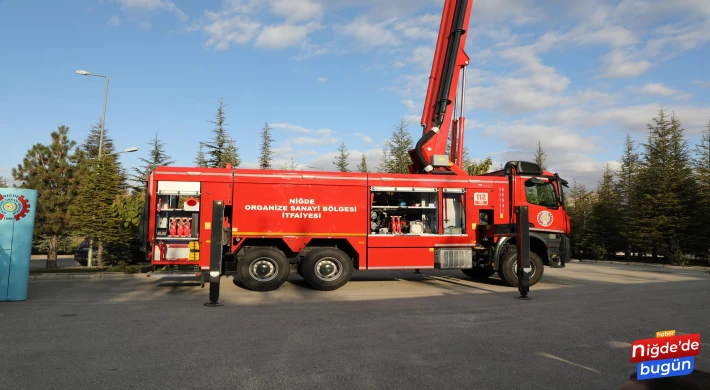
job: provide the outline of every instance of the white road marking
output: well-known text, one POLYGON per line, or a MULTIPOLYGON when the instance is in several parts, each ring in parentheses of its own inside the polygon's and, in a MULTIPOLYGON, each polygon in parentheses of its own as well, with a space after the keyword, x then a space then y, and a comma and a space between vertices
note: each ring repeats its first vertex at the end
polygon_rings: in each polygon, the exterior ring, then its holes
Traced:
POLYGON ((600 374, 602 374, 600 372, 592 368, 581 365, 578 364, 550 354, 542 352, 539 352, 538 355, 540 356, 549 358, 564 362, 584 369, 600 374))

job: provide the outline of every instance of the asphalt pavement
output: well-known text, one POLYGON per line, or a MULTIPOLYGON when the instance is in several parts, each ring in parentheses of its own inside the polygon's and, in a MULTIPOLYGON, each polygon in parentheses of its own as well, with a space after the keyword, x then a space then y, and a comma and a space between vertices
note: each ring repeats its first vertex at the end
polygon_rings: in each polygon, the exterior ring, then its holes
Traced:
POLYGON ((545 269, 544 281, 531 288, 531 300, 518 300, 516 289, 505 287, 494 277, 485 283, 468 281, 459 271, 393 272, 357 272, 350 283, 337 291, 321 292, 310 289, 296 273, 280 290, 266 293, 247 291, 235 284, 230 276, 221 279, 221 307, 205 307, 209 290, 191 282, 148 279, 40 280, 30 282, 27 302, 0 303, 0 378, 7 389, 37 389, 41 388, 162 389, 195 388, 234 389, 619 389, 636 367, 629 360, 629 346, 634 340, 654 337, 656 331, 673 329, 680 333, 700 333, 702 345, 695 369, 710 371, 710 344, 705 337, 710 334, 708 302, 710 273, 663 268, 573 262, 563 269, 545 269))

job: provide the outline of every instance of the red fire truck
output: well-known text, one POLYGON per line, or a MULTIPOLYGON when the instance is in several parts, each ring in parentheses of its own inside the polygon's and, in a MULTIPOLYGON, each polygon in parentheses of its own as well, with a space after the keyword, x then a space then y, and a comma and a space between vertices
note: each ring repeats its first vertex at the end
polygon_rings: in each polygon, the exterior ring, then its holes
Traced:
POLYGON ((543 170, 536 164, 523 161, 508 162, 502 170, 472 177, 461 168, 463 146, 465 70, 470 61, 463 50, 472 3, 468 0, 446 0, 422 118, 423 135, 411 152, 410 174, 318 172, 222 168, 157 167, 149 177, 142 229, 147 255, 154 267, 179 269, 174 274, 203 277, 209 275, 211 300, 227 261, 236 262, 236 278, 249 289, 260 291, 276 290, 287 280, 292 267, 316 290, 333 290, 347 284, 354 270, 459 269, 471 279, 485 279, 497 273, 506 284, 518 287, 525 297, 528 287, 540 281, 545 267, 564 267, 570 256, 569 234, 570 221, 564 207, 564 190, 568 183, 557 174, 543 170), (451 142, 450 153, 446 154, 447 141, 451 142))

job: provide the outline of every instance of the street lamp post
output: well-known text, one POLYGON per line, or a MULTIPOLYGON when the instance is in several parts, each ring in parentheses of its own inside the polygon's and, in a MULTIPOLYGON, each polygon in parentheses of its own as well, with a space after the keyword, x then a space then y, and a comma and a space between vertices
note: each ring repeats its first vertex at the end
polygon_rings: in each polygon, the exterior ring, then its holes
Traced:
MULTIPOLYGON (((87 268, 92 267, 93 255, 93 239, 89 239, 89 245, 87 257, 87 268)), ((139 148, 135 147, 131 147, 127 148, 122 151, 109 154, 110 155, 118 155, 124 153, 128 153, 135 152, 139 150, 139 148)))
POLYGON ((87 71, 83 70, 77 70, 76 73, 81 75, 90 76, 102 77, 106 78, 106 83, 104 100, 103 111, 101 122, 100 136, 99 143, 98 158, 100 159, 102 156, 102 151, 104 131, 105 121, 107 102, 109 83, 110 78, 106 75, 93 74, 87 71))

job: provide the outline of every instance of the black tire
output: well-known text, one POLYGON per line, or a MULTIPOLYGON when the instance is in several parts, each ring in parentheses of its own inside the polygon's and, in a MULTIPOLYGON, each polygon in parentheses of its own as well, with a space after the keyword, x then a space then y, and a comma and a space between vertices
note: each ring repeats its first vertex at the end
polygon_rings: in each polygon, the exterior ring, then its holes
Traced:
POLYGON ((326 291, 330 291, 335 290, 345 285, 350 279, 352 275, 354 267, 351 259, 347 254, 340 250, 335 248, 322 248, 313 250, 305 256, 300 265, 302 276, 310 286, 317 290, 326 291))
POLYGON ((484 268, 479 267, 475 267, 471 269, 462 269, 461 271, 467 276, 472 279, 477 280, 484 280, 488 278, 496 273, 496 271, 488 267, 484 268))
POLYGON ((290 265, 286 256, 279 250, 271 248, 257 248, 249 250, 237 263, 237 278, 247 289, 255 291, 272 291, 278 289, 287 280, 290 273, 290 265))
MULTIPOLYGON (((517 267, 517 248, 510 248, 502 257, 498 274, 501 279, 507 286, 518 287, 518 278, 516 273, 517 267)), ((529 277, 529 286, 532 287, 540 281, 544 273, 544 264, 540 257, 535 253, 531 251, 530 254, 530 264, 532 268, 531 274, 529 277)))

